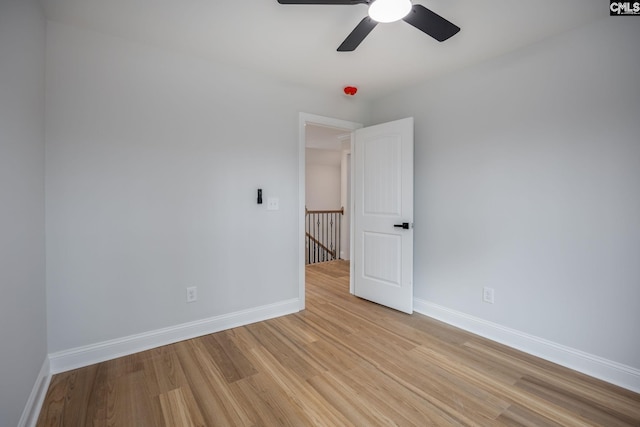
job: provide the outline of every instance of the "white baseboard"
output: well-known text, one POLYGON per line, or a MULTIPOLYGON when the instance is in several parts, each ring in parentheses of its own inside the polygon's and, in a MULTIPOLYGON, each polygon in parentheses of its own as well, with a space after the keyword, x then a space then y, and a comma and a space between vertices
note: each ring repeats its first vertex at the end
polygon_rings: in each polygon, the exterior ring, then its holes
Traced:
POLYGON ((18 427, 33 427, 36 425, 41 408, 48 389, 51 378, 50 369, 50 363, 48 358, 46 358, 43 363, 40 371, 37 377, 18 424, 18 427))
POLYGON ((293 299, 192 322, 116 339, 54 353, 49 355, 50 367, 51 374, 54 374, 90 365, 134 353, 225 330, 297 312, 299 311, 299 300, 293 299))
POLYGON ((414 310, 417 312, 478 335, 541 358, 636 392, 640 394, 640 370, 578 350, 543 339, 494 323, 423 300, 414 297, 414 310))

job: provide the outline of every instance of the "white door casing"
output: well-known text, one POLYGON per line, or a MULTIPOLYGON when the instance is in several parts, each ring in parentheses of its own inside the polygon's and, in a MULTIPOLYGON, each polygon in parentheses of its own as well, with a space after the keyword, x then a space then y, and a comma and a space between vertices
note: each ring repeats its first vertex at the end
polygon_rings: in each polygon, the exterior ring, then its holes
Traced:
POLYGON ((354 219, 354 259, 352 259, 355 283, 354 288, 356 296, 408 313, 413 313, 413 152, 414 148, 413 127, 413 117, 356 130, 354 148, 354 219), (408 228, 401 228, 402 223, 408 223, 408 228))
MULTIPOLYGON (((299 206, 298 239, 299 245, 298 256, 299 310, 305 310, 305 262, 304 258, 305 240, 305 150, 306 143, 305 128, 307 124, 313 124, 343 129, 347 132, 351 132, 362 127, 360 123, 306 113, 299 113, 299 154, 298 159, 299 163, 298 178, 299 186, 298 190, 299 206)), ((353 281, 351 280, 351 287, 353 281)))

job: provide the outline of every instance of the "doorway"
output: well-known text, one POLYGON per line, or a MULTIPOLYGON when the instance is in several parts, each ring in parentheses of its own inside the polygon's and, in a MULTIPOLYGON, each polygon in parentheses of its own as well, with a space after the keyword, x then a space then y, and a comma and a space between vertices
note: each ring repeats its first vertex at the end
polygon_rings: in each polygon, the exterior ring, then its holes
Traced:
MULTIPOLYGON (((351 233, 352 203, 346 203, 347 198, 351 191, 351 158, 350 154, 353 142, 352 132, 364 126, 359 123, 305 113, 300 113, 299 120, 299 245, 299 257, 299 298, 300 310, 305 309, 305 271, 306 261, 305 257, 306 247, 306 230, 305 226, 307 193, 306 177, 307 173, 307 151, 308 139, 311 144, 310 148, 320 149, 318 140, 312 141, 315 136, 324 134, 329 135, 334 135, 336 139, 334 148, 339 148, 344 161, 341 161, 341 192, 340 200, 344 205, 344 221, 348 221, 349 226, 344 228, 350 229, 348 235, 343 238, 339 255, 350 257, 350 254, 344 254, 345 249, 351 252, 351 233), (343 147, 348 147, 348 150, 343 150, 343 147), (345 162, 350 166, 345 168, 345 162)), ((353 293, 353 283, 350 279, 350 292, 353 293)))
POLYGON ((342 129, 311 124, 307 124, 305 128, 306 143, 305 148, 305 236, 305 265, 341 259, 346 260, 350 259, 349 218, 349 197, 350 149, 351 133, 342 129))

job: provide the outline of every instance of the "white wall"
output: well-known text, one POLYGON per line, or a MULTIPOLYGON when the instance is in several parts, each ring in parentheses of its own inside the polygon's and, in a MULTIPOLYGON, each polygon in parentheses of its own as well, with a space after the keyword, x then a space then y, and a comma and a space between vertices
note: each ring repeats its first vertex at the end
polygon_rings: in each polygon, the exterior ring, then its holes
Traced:
POLYGON ((196 58, 50 23, 47 35, 47 268, 49 347, 50 353, 296 298, 298 294, 298 118, 301 111, 362 121, 363 104, 349 102, 337 92, 329 95, 289 85, 196 58), (264 197, 279 197, 280 211, 266 211, 266 205, 256 205, 256 188, 262 188, 264 197), (198 303, 185 304, 185 287, 198 286, 198 303))
POLYGON ((640 198, 640 95, 640 51, 633 43, 640 38, 639 20, 606 17, 590 25, 387 98, 378 100, 372 108, 375 123, 410 116, 415 116, 415 293, 417 298, 637 369, 640 365, 640 198), (482 287, 495 288, 495 304, 482 303, 482 287))
POLYGON ((311 148, 306 148, 306 167, 305 171, 306 177, 306 207, 310 210, 321 210, 340 209, 341 205, 341 161, 342 155, 341 151, 328 150, 311 148))
POLYGON ((45 22, 39 3, 34 0, 5 0, 0 3, 0 288, 3 292, 0 301, 0 426, 16 426, 46 357, 46 342, 44 230, 44 90, 45 22))

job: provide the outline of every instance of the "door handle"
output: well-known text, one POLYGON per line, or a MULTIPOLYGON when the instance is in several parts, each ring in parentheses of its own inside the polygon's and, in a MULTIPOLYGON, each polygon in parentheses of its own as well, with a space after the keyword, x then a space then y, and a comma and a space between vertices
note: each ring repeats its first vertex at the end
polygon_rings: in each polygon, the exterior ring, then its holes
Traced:
POLYGON ((404 222, 401 224, 394 224, 394 227, 399 228, 405 229, 409 229, 410 228, 410 224, 408 222, 404 222))

